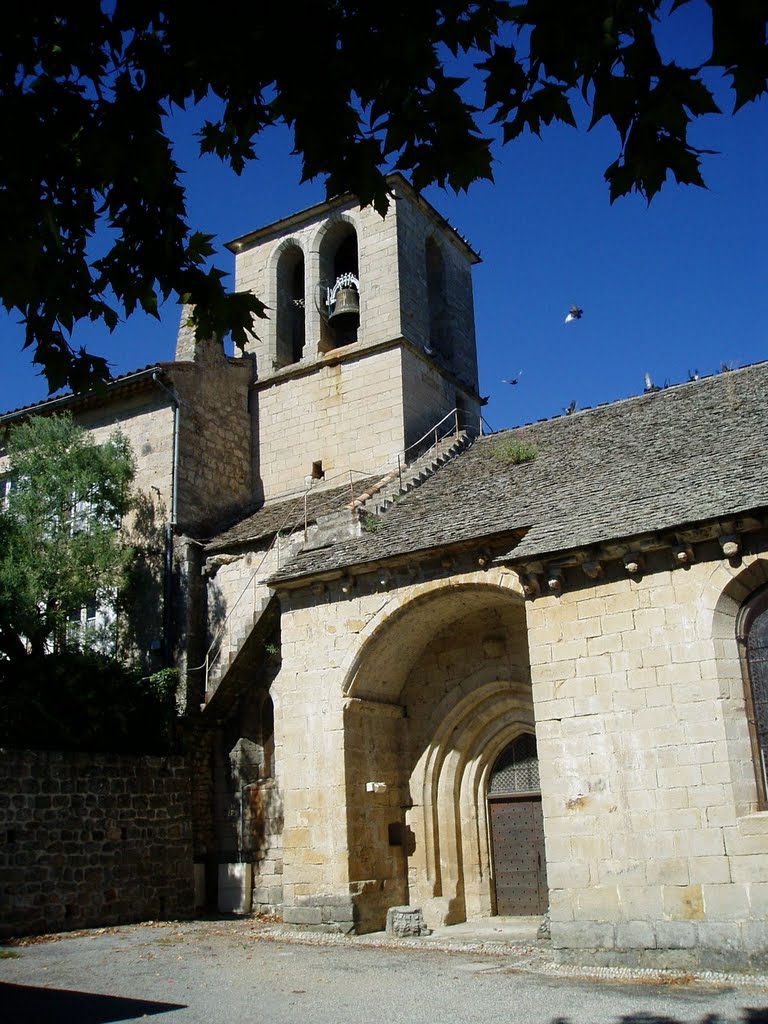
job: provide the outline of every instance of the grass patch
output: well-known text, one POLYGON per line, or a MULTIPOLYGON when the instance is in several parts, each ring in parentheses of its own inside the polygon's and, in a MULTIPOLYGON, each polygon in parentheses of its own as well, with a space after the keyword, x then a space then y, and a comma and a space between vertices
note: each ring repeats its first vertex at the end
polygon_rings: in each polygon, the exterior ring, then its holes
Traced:
POLYGON ((537 457, 538 451, 535 445, 520 438, 512 437, 496 440, 487 447, 488 456, 498 461, 516 465, 532 461, 537 457))
POLYGON ((0 959, 13 959, 20 958, 24 955, 11 949, 0 949, 0 959))

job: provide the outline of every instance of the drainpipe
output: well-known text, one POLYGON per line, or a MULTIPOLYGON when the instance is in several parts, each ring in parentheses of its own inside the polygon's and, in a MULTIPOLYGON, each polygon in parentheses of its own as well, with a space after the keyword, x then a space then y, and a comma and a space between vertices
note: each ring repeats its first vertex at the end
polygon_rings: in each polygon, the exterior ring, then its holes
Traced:
POLYGON ((167 387, 156 372, 152 376, 154 381, 169 395, 172 403, 174 420, 173 427, 173 442, 171 496, 171 517, 165 528, 164 598, 163 603, 163 662, 167 666, 170 661, 171 611, 173 558, 173 545, 177 521, 179 430, 180 408, 178 397, 174 391, 167 387))

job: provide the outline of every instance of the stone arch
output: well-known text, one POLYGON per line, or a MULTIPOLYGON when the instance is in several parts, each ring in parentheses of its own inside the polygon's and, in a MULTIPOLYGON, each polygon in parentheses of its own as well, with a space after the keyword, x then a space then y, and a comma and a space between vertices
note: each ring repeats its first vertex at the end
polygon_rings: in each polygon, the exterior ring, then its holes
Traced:
POLYGON ((447 360, 452 358, 451 320, 446 261, 441 247, 434 235, 430 235, 425 241, 425 266, 427 289, 428 329, 429 348, 447 360))
POLYGON ((360 281, 360 244, 361 234, 357 220, 348 213, 339 213, 327 219, 318 229, 312 240, 311 249, 316 258, 316 279, 317 304, 323 312, 319 316, 318 322, 321 351, 327 351, 362 339, 362 325, 364 321, 364 287, 361 281, 359 294, 360 312, 360 327, 335 328, 324 314, 325 291, 332 287, 342 274, 350 274, 360 281))
POLYGON ((380 928, 388 905, 418 901, 433 926, 492 913, 491 863, 485 802, 488 774, 499 752, 520 733, 534 729, 524 598, 500 575, 493 583, 479 575, 459 582, 415 588, 380 612, 346 670, 345 738, 350 881, 357 898, 360 931, 380 928))
POLYGON ((277 368, 297 363, 301 360, 304 350, 306 338, 305 309, 306 304, 305 263, 303 249, 293 240, 289 240, 287 244, 281 246, 275 269, 275 313, 276 327, 275 360, 277 368))
POLYGON ((433 581, 411 587, 387 601, 360 633, 361 645, 347 657, 342 666, 343 692, 348 697, 382 700, 392 700, 402 685, 402 672, 406 663, 416 655, 423 644, 422 630, 431 628, 431 623, 445 621, 445 609, 455 610, 457 598, 464 602, 465 609, 480 608, 499 600, 512 602, 516 608, 523 602, 522 588, 516 575, 495 569, 488 572, 471 573, 454 579, 449 583, 433 581), (396 642, 399 655, 396 663, 378 664, 386 659, 387 649, 396 642))
POLYGON ((734 814, 738 817, 757 811, 760 805, 753 750, 747 715, 745 667, 742 659, 737 636, 739 616, 745 602, 768 583, 768 559, 756 558, 747 564, 732 568, 721 562, 717 572, 713 573, 704 592, 700 617, 701 633, 712 639, 717 679, 719 686, 732 788, 734 814))
POLYGON ((280 341, 281 307, 285 302, 285 287, 282 279, 281 267, 284 271, 292 262, 300 258, 305 270, 305 292, 306 290, 306 255, 298 237, 290 237, 281 240, 270 252, 266 265, 265 300, 269 314, 263 326, 266 342, 266 349, 270 362, 265 372, 269 372, 290 362, 284 353, 285 345, 280 341))

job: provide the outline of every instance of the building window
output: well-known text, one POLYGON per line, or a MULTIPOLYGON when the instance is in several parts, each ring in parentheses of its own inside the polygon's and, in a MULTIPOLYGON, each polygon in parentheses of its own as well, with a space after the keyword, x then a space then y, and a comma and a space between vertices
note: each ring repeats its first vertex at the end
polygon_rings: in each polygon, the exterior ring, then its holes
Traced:
POLYGON ((764 587, 745 603, 739 616, 737 627, 737 633, 741 651, 744 676, 746 705, 758 790, 758 797, 761 808, 768 808, 768 774, 767 770, 768 754, 768 587, 764 587))
POLYGON ((303 252, 295 245, 290 245, 281 255, 277 270, 277 340, 276 367, 281 367, 297 363, 302 359, 305 345, 305 273, 303 252))
POLYGON ((114 656, 116 652, 116 639, 115 634, 116 616, 113 602, 99 603, 95 598, 67 615, 67 639, 70 647, 80 650, 91 650, 107 656, 114 656))
POLYGON ((344 220, 331 227, 323 239, 320 248, 320 269, 322 297, 326 307, 321 323, 320 352, 357 342, 360 322, 359 263, 357 235, 353 226, 344 220), (328 305, 332 295, 334 300, 328 305))
POLYGON ((446 280, 445 260, 439 245, 431 236, 427 241, 425 251, 428 311, 429 318, 427 354, 437 354, 449 360, 452 354, 451 339, 450 310, 446 280))
POLYGON ((6 511, 9 506, 9 501, 11 493, 16 489, 17 482, 14 478, 6 477, 0 481, 0 511, 6 511))

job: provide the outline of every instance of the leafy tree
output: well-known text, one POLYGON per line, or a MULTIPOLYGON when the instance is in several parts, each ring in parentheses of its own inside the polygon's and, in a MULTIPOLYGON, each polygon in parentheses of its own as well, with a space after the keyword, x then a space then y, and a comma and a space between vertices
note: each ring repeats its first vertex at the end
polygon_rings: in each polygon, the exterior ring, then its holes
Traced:
POLYGON ((612 200, 635 189, 651 200, 670 174, 679 182, 701 185, 700 151, 687 141, 690 121, 719 110, 704 79, 713 70, 729 77, 737 109, 767 91, 766 0, 442 0, 438 3, 391 0, 384 4, 346 0, 296 0, 289 4, 215 5, 200 22, 185 3, 86 2, 74 6, 44 2, 12 5, 4 14, 0 61, 0 130, 7 143, 0 154, 0 298, 7 309, 21 312, 26 338, 53 391, 67 383, 80 390, 108 377, 106 360, 70 345, 71 330, 83 319, 103 321, 109 328, 139 307, 152 314, 169 295, 192 304, 199 336, 230 332, 239 344, 266 310, 256 295, 226 293, 219 270, 206 268, 212 238, 190 230, 180 174, 166 129, 169 112, 215 98, 219 116, 200 125, 200 151, 216 154, 237 172, 256 155, 255 143, 266 126, 288 124, 303 162, 304 179, 324 177, 329 195, 351 191, 384 213, 388 202, 385 171, 408 173, 417 189, 433 183, 459 190, 492 175, 491 145, 498 132, 504 143, 558 121, 575 125, 574 101, 586 103, 593 125, 606 118, 617 128, 620 152, 606 172, 612 200), (689 68, 661 55, 657 31, 680 7, 708 7, 712 26, 712 50, 705 62, 689 68), (472 102, 466 79, 483 98, 472 102))
POLYGON ((113 603, 115 591, 123 584, 133 553, 122 541, 118 526, 132 502, 130 489, 134 474, 133 458, 126 439, 117 432, 100 445, 68 416, 35 417, 11 429, 8 440, 9 470, 12 486, 0 515, 0 653, 12 664, 66 651, 98 646, 97 637, 85 635, 79 625, 80 608, 92 603, 104 611, 113 603))

